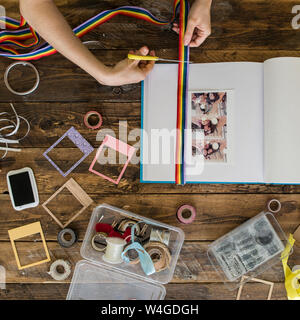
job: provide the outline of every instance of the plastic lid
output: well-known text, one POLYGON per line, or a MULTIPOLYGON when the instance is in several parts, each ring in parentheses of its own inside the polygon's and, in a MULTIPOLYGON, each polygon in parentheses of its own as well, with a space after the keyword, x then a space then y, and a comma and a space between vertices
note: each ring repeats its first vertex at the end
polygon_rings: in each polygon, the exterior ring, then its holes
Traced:
POLYGON ((283 253, 285 247, 288 243, 287 239, 281 227, 273 215, 268 212, 262 212, 212 243, 209 247, 207 253, 210 261, 224 282, 228 289, 233 290, 240 286, 241 282, 246 282, 267 270, 284 258, 283 253))
POLYGON ((163 300, 166 294, 165 288, 161 285, 145 281, 111 269, 105 266, 100 266, 85 260, 81 260, 76 265, 74 273, 67 297, 67 300, 163 300))

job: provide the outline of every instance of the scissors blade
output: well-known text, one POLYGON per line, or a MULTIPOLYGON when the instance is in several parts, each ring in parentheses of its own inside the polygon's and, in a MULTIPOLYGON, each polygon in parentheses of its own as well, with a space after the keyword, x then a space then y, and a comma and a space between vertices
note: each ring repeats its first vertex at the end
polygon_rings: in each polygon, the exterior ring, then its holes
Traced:
POLYGON ((178 60, 168 59, 160 58, 157 60, 169 62, 174 62, 178 63, 180 62, 189 63, 193 63, 190 61, 184 61, 178 60))

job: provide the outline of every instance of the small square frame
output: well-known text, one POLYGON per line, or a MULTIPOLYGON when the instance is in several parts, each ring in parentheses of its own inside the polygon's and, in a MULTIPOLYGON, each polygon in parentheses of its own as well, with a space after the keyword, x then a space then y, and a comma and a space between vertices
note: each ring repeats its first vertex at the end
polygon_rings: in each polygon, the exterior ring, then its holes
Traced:
POLYGON ((42 204, 43 207, 48 213, 63 230, 65 228, 73 221, 85 210, 93 203, 93 201, 89 196, 72 177, 70 180, 69 180, 62 186, 46 201, 42 204), (83 207, 72 217, 64 224, 55 216, 47 206, 47 204, 57 196, 64 188, 68 189, 71 194, 78 200, 83 207))
POLYGON ((101 145, 98 150, 94 159, 90 166, 89 171, 115 184, 119 184, 120 181, 133 155, 136 150, 137 149, 111 136, 107 135, 106 135, 101 145), (106 146, 126 156, 127 160, 120 174, 116 180, 113 179, 93 169, 94 166, 103 149, 106 146))
POLYGON ((94 149, 84 137, 73 127, 72 127, 60 138, 47 150, 43 153, 44 157, 55 167, 57 171, 59 171, 62 176, 65 177, 77 167, 94 149), (60 168, 48 155, 49 152, 53 149, 66 137, 67 137, 74 143, 76 147, 78 147, 83 154, 83 157, 76 162, 70 169, 65 172, 63 172, 60 168))
POLYGON ((17 264, 19 270, 39 265, 43 263, 49 262, 51 260, 50 257, 45 238, 42 230, 40 222, 36 222, 24 226, 9 230, 8 231, 9 236, 15 257, 17 264), (15 241, 16 240, 32 235, 36 234, 40 234, 45 252, 47 258, 43 260, 30 264, 23 266, 21 266, 21 265, 18 253, 16 248, 15 241))
POLYGON ((247 281, 244 280, 250 279, 248 280, 251 281, 266 284, 264 285, 269 285, 270 287, 268 294, 268 296, 267 300, 271 300, 272 292, 273 292, 274 284, 273 282, 267 281, 261 279, 253 278, 246 276, 242 276, 241 279, 241 284, 238 291, 237 295, 236 300, 240 300, 241 295, 244 285, 247 281))

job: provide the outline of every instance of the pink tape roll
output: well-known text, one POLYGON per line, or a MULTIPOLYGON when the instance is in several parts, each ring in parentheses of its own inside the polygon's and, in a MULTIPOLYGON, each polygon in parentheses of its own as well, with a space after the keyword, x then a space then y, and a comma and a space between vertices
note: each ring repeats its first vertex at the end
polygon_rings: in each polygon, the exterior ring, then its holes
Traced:
POLYGON ((196 210, 193 206, 189 205, 184 205, 180 207, 177 212, 177 217, 180 222, 184 224, 189 224, 193 222, 195 220, 196 216, 196 210), (183 214, 184 211, 190 211, 191 214, 189 218, 184 218, 182 214, 183 214))
POLYGON ((85 115, 84 119, 84 123, 87 128, 95 130, 95 129, 99 129, 101 126, 103 122, 102 116, 98 112, 94 111, 90 111, 85 115), (97 124, 94 126, 93 126, 89 123, 89 119, 91 115, 95 115, 98 116, 99 120, 97 124))
POLYGON ((274 213, 278 213, 281 209, 281 205, 280 201, 276 199, 273 199, 269 201, 267 205, 267 207, 269 211, 269 212, 274 213), (274 203, 276 208, 274 209, 273 210, 271 206, 274 205, 274 203))

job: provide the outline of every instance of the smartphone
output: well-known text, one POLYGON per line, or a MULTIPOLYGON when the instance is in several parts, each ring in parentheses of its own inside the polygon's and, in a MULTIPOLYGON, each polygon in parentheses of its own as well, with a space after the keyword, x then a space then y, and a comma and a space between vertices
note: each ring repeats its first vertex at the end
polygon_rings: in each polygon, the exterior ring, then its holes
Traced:
POLYGON ((31 168, 26 167, 22 169, 11 171, 7 173, 7 181, 9 193, 14 210, 20 211, 29 208, 35 207, 39 205, 39 199, 37 187, 35 179, 34 174, 31 168))

